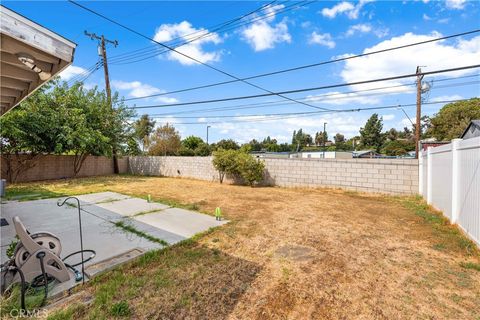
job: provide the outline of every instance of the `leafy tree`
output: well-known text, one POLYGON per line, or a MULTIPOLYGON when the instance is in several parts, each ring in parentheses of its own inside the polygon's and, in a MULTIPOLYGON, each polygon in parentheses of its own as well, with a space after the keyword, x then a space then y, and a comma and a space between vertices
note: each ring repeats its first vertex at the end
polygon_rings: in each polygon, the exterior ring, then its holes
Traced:
POLYGON ((367 121, 364 127, 360 128, 360 140, 363 147, 370 147, 374 148, 378 151, 381 147, 383 143, 384 139, 384 135, 382 133, 383 125, 383 121, 381 117, 379 117, 377 113, 374 113, 367 121))
POLYGON ((223 139, 219 141, 214 146, 217 151, 217 149, 230 150, 238 150, 240 147, 234 140, 230 139, 223 139))
POLYGON ((194 150, 199 146, 205 142, 199 137, 191 135, 183 140, 182 141, 182 146, 188 149, 194 150))
POLYGON ((15 181, 19 173, 35 166, 39 157, 45 154, 70 154, 74 156, 74 175, 78 174, 85 160, 88 155, 95 155, 112 156, 113 149, 124 150, 131 134, 127 119, 135 114, 131 109, 127 109, 118 99, 117 93, 111 99, 117 106, 114 110, 108 105, 105 93, 94 88, 90 90, 83 89, 82 84, 78 83, 69 88, 66 83, 61 84, 56 80, 39 89, 19 106, 9 112, 0 119, 1 136, 0 145, 9 181, 15 181))
POLYGON ((212 163, 215 168, 219 173, 219 179, 220 183, 223 183, 224 178, 227 173, 237 173, 236 164, 236 158, 237 154, 236 150, 228 150, 220 149, 213 152, 213 158, 212 163))
POLYGON ((334 136, 334 140, 335 144, 337 144, 344 143, 345 141, 345 136, 342 134, 338 133, 334 136))
POLYGON ((434 137, 438 140, 449 140, 460 137, 463 132, 470 122, 471 120, 480 119, 480 98, 472 98, 472 99, 450 103, 441 108, 441 109, 436 115, 431 118, 431 126, 427 132, 429 136, 434 137))
POLYGON ((262 144, 258 141, 256 139, 252 139, 248 144, 250 145, 252 151, 261 151, 262 149, 262 144))
POLYGON ((415 150, 415 143, 414 141, 402 140, 390 140, 384 144, 382 148, 381 153, 385 154, 389 156, 401 156, 406 154, 407 152, 415 150))
POLYGON ((205 143, 203 143, 199 145, 198 146, 194 151, 195 156, 209 156, 211 153, 211 149, 209 145, 205 143))
POLYGON ((398 139, 399 137, 399 132, 394 128, 392 128, 386 132, 386 139, 390 141, 394 141, 398 139))
POLYGON ((303 129, 299 129, 298 131, 294 131, 293 134, 292 143, 294 151, 295 150, 299 150, 308 145, 314 144, 313 143, 313 141, 312 136, 303 132, 303 129))
POLYGON ((181 147, 181 141, 180 136, 177 130, 171 125, 167 124, 157 128, 151 137, 152 143, 149 150, 149 155, 160 155, 165 156, 174 155, 178 155, 181 147))
POLYGON ((142 147, 142 152, 145 152, 145 149, 148 149, 150 141, 149 138, 155 126, 156 121, 152 119, 146 114, 143 114, 139 119, 135 121, 133 125, 134 135, 135 138, 142 147))
POLYGON ((322 132, 316 132, 315 137, 315 144, 318 146, 323 146, 328 140, 328 135, 326 131, 324 134, 323 130, 322 132), (324 135, 325 133, 325 137, 324 135))
POLYGON ((220 183, 222 183, 226 174, 233 176, 240 177, 252 187, 256 182, 260 182, 263 178, 265 166, 263 162, 255 159, 249 154, 249 148, 247 143, 246 147, 239 150, 225 150, 221 149, 214 152, 214 156, 212 162, 214 166, 219 172, 219 177, 220 183))
POLYGON ((265 166, 264 162, 254 158, 250 155, 246 153, 242 152, 238 152, 236 159, 235 158, 236 164, 236 170, 241 177, 252 187, 253 187, 255 183, 262 181, 264 172, 265 170, 265 166))

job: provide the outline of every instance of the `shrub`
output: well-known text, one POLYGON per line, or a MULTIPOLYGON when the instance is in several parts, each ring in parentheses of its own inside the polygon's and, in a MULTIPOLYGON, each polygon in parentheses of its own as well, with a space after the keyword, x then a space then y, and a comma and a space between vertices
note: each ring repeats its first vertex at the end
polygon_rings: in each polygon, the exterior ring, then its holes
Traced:
POLYGON ((237 152, 234 150, 227 150, 219 149, 213 153, 213 158, 212 162, 215 168, 215 169, 219 171, 219 178, 221 184, 223 181, 225 174, 236 174, 236 158, 237 152))
POLYGON ((265 168, 264 162, 259 160, 255 159, 248 154, 244 153, 237 156, 237 169, 240 175, 249 185, 253 187, 255 183, 262 181, 265 168))
POLYGON ((244 150, 225 150, 221 149, 213 153, 213 165, 219 172, 220 183, 222 183, 225 175, 227 174, 241 178, 251 186, 261 181, 263 177, 265 166, 263 162, 254 158, 244 150))

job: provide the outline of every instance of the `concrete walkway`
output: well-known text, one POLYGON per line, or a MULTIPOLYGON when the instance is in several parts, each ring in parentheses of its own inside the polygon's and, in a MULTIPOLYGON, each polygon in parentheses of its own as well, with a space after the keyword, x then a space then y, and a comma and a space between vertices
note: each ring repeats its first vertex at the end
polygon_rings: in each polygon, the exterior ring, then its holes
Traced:
MULTIPOLYGON (((84 249, 94 249, 97 253, 95 259, 88 263, 93 268, 101 262, 111 259, 113 263, 120 261, 119 256, 133 252, 140 252, 163 247, 159 243, 151 241, 116 226, 115 223, 119 221, 149 235, 173 244, 214 227, 224 224, 227 221, 216 221, 214 217, 196 212, 171 207, 158 203, 150 203, 143 199, 136 198, 112 192, 104 192, 77 196, 81 202, 84 243, 84 249)), ((48 231, 58 236, 62 244, 62 257, 72 252, 80 249, 79 240, 78 211, 76 207, 68 206, 58 207, 56 202, 60 199, 46 199, 25 202, 11 201, 2 204, 1 211, 1 217, 6 219, 9 225, 1 227, 1 257, 2 263, 6 258, 6 249, 16 234, 12 224, 12 217, 18 216, 30 232, 48 231)), ((68 202, 76 205, 75 201, 68 202)), ((112 266, 107 264, 104 268, 112 266)))

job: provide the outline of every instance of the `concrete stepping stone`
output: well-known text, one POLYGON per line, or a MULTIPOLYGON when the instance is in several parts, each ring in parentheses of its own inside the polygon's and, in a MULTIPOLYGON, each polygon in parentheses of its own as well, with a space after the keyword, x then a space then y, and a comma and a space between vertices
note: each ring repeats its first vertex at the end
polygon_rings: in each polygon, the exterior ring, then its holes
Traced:
POLYGON ((140 214, 147 213, 155 211, 160 211, 169 208, 169 206, 163 204, 152 202, 149 203, 145 200, 137 198, 130 198, 111 202, 96 203, 95 206, 117 213, 123 216, 132 216, 140 214))
POLYGON ((129 196, 113 192, 102 192, 100 193, 95 193, 76 196, 82 203, 82 207, 84 205, 90 205, 100 203, 112 202, 120 200, 132 198, 129 196))
POLYGON ((157 213, 153 213, 134 217, 134 219, 155 227, 189 239, 196 234, 207 230, 212 227, 221 226, 229 221, 218 221, 212 216, 207 215, 178 208, 169 208, 157 213))

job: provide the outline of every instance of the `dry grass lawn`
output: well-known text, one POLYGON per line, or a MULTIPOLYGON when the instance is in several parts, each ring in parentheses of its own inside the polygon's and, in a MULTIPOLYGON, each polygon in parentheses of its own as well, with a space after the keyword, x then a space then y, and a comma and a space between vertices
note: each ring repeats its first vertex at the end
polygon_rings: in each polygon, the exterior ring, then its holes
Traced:
POLYGON ((75 302, 62 311, 52 313, 51 319, 87 318, 92 319, 122 317, 143 319, 348 319, 480 319, 480 256, 478 251, 454 226, 450 226, 440 214, 430 209, 418 198, 377 196, 327 189, 252 188, 185 179, 119 176, 18 185, 9 189, 10 194, 19 194, 26 191, 50 194, 78 194, 108 190, 143 197, 150 193, 154 200, 192 207, 211 214, 219 205, 230 224, 165 250, 148 254, 137 261, 100 277, 85 286, 75 302))

